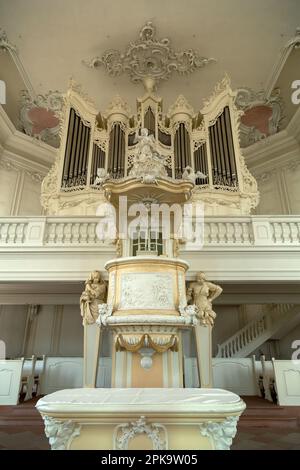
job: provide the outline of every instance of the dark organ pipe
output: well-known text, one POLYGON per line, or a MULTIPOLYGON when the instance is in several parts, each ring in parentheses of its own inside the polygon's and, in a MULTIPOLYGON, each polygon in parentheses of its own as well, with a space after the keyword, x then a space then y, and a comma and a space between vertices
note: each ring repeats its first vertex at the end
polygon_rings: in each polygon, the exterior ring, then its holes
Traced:
POLYGON ((73 135, 74 121, 75 112, 71 107, 69 117, 69 122, 67 135, 64 161, 63 174, 62 183, 62 187, 66 187, 68 179, 69 175, 69 166, 71 154, 72 136, 73 135))
POLYGON ((105 168, 105 153, 98 145, 94 143, 93 146, 92 164, 91 167, 90 184, 94 184, 95 180, 97 176, 97 172, 98 168, 105 168))
POLYGON ((225 114, 226 132, 228 146, 229 156, 229 160, 231 169, 231 173, 232 185, 237 185, 238 181, 237 180, 237 174, 235 156, 233 140, 231 123, 230 116, 230 112, 228 107, 225 107, 224 114, 225 114))
POLYGON ((163 145, 171 147, 171 135, 164 132, 159 129, 158 130, 158 139, 163 145))
MULTIPOLYGON (((207 143, 203 142, 198 149, 194 151, 194 166, 195 174, 198 170, 199 171, 208 176, 207 152, 206 144, 207 143)), ((208 184, 209 181, 207 176, 207 178, 197 178, 196 181, 196 185, 201 185, 208 184)))
POLYGON ((211 149, 212 159, 213 183, 215 185, 230 186, 236 186, 237 182, 236 165, 233 141, 231 125, 230 119, 229 108, 225 107, 223 113, 218 118, 214 125, 209 127, 209 133, 211 149))
POLYGON ((79 163, 80 151, 80 147, 82 132, 83 125, 80 119, 79 122, 79 126, 77 138, 76 147, 75 157, 74 172, 74 177, 78 183, 78 177, 79 163))
POLYGON ((148 108, 144 116, 144 127, 148 129, 149 134, 151 134, 155 136, 155 130, 156 126, 155 117, 151 107, 148 107, 148 108))
POLYGON ((74 183, 74 170, 75 156, 77 140, 78 127, 78 123, 80 119, 78 115, 76 115, 75 118, 74 133, 73 131, 72 141, 71 156, 70 160, 69 173, 69 178, 71 179, 72 187, 74 183))
POLYGON ((65 157, 62 182, 62 187, 73 187, 86 184, 87 165, 88 149, 88 145, 90 133, 89 127, 85 126, 81 120, 80 116, 76 114, 75 110, 71 108, 70 113, 68 131, 66 145, 65 157))
POLYGON ((108 171, 113 178, 119 178, 124 176, 125 156, 125 137, 124 132, 121 127, 119 123, 116 123, 112 128, 110 134, 109 148, 108 161, 108 171))
POLYGON ((189 134, 183 123, 180 123, 176 131, 175 136, 174 143, 175 165, 175 178, 181 178, 184 168, 191 165, 191 156, 190 141, 189 134))

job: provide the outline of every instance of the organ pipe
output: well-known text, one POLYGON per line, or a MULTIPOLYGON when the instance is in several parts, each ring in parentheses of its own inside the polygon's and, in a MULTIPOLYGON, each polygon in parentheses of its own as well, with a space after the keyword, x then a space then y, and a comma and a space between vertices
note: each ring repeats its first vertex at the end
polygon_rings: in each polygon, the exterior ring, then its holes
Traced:
MULTIPOLYGON (((195 172, 199 171, 206 175, 208 175, 207 151, 207 147, 205 142, 203 142, 194 152, 194 170, 195 172)), ((203 185, 208 183, 208 178, 197 178, 195 182, 197 186, 198 185, 203 185)))
POLYGON ((119 123, 115 123, 112 128, 110 134, 109 146, 108 159, 108 171, 113 178, 119 178, 124 176, 125 160, 125 137, 124 132, 119 123))
POLYGON ((87 158, 90 134, 90 128, 84 124, 73 108, 70 109, 69 121, 64 162, 62 184, 62 188, 72 187, 86 184, 87 164, 87 158))
POLYGON ((209 127, 209 135, 212 158, 213 185, 230 186, 236 186, 237 181, 235 156, 232 133, 229 108, 225 106, 223 113, 219 116, 214 124, 209 127))
POLYGON ((156 123, 154 114, 150 106, 148 108, 144 116, 144 127, 148 129, 149 134, 151 134, 155 136, 156 123))
POLYGON ((183 171, 186 166, 191 166, 191 160, 190 139, 189 134, 184 124, 180 123, 176 131, 174 141, 175 170, 175 178, 181 178, 183 171))

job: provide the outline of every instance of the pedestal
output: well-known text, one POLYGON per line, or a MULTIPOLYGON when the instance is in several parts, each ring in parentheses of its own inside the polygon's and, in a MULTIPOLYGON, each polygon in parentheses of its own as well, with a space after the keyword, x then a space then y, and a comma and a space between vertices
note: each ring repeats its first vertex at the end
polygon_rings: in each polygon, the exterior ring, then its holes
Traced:
POLYGON ((41 398, 36 405, 45 422, 45 431, 53 450, 80 450, 84 449, 95 450, 135 450, 139 449, 170 450, 190 449, 209 450, 229 450, 236 432, 236 428, 239 417, 245 408, 244 402, 236 395, 228 391, 216 389, 144 389, 116 389, 76 389, 59 391, 41 398))

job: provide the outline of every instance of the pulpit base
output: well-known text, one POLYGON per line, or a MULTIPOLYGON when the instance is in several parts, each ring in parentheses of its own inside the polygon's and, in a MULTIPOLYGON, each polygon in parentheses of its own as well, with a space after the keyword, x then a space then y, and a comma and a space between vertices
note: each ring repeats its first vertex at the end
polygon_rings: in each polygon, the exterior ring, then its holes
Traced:
POLYGON ((45 432, 53 450, 135 450, 139 449, 150 450, 178 450, 182 449, 205 450, 229 450, 236 432, 236 428, 239 417, 245 408, 245 403, 236 395, 228 391, 217 389, 147 388, 115 389, 91 389, 86 388, 59 391, 41 398, 36 405, 45 422, 45 432))

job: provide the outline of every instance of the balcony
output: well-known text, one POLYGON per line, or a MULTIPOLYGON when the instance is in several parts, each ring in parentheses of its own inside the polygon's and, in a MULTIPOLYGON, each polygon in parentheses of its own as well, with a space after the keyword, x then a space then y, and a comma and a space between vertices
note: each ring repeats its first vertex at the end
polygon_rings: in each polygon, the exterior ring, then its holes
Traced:
MULTIPOLYGON (((206 217, 204 224, 204 247, 200 250, 194 251, 181 244, 179 256, 190 263, 189 277, 192 277, 196 271, 204 270, 209 278, 222 281, 240 281, 291 282, 300 281, 300 216, 249 216, 247 217, 206 217)), ((0 219, 0 281, 77 281, 85 279, 91 270, 98 269, 103 271, 105 262, 117 256, 116 244, 101 242, 96 235, 97 217, 9 217, 0 219)), ((132 254, 132 245, 127 242, 123 248, 123 255, 128 256, 132 254)))

